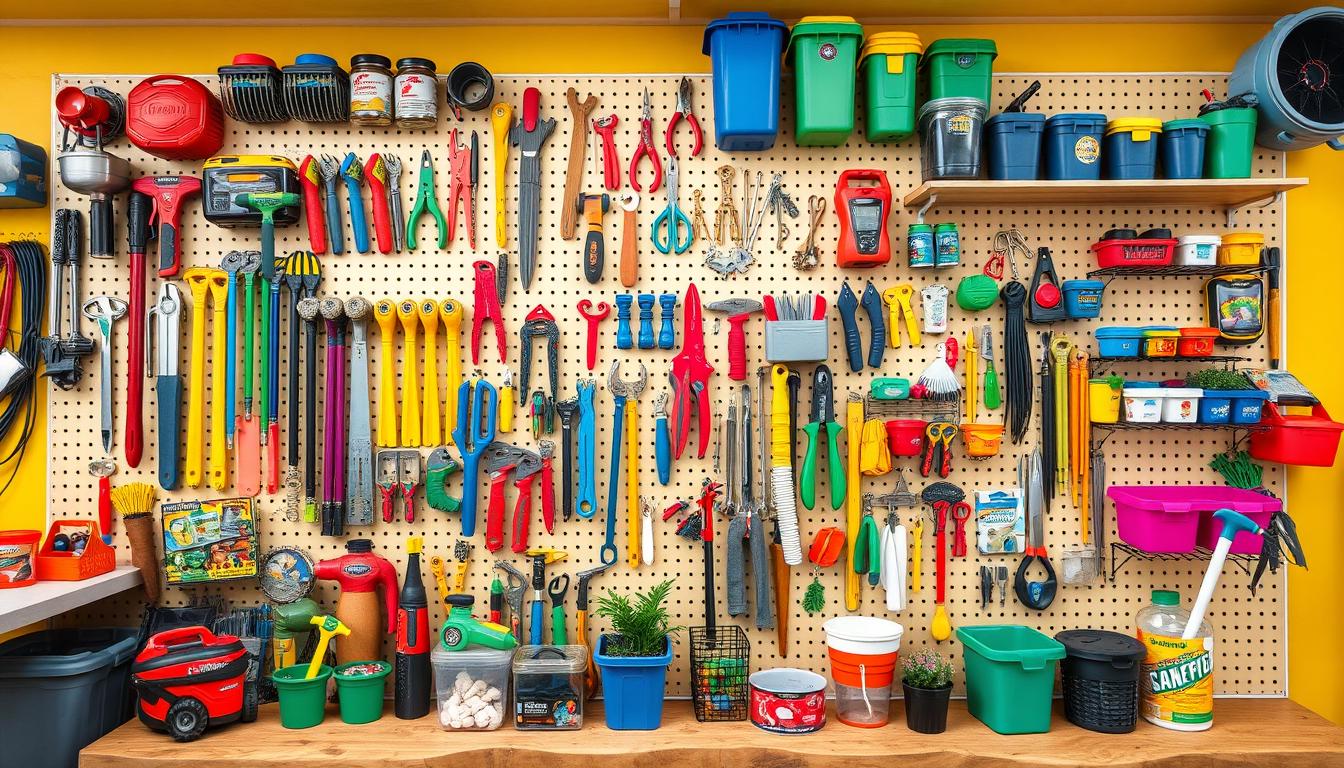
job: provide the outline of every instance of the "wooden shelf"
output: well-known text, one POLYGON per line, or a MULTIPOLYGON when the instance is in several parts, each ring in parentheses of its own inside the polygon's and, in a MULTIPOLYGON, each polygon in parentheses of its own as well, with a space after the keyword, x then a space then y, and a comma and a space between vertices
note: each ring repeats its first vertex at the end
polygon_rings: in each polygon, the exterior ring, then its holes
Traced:
POLYGON ((1288 699, 1221 699, 1216 702, 1213 730, 1197 733, 1166 731, 1141 721, 1134 734, 1102 735, 1079 728, 1062 719, 1059 701, 1050 733, 1002 737, 969 716, 964 701, 952 701, 946 733, 925 736, 906 729, 900 701, 893 702, 890 725, 876 729, 852 728, 832 718, 820 733, 784 737, 762 731, 747 723, 697 723, 687 701, 668 701, 659 730, 616 732, 604 728, 600 703, 588 706, 582 731, 520 732, 506 726, 499 731, 452 733, 439 729, 436 711, 422 720, 400 721, 388 711, 380 721, 355 727, 341 724, 335 706, 329 706, 325 723, 307 730, 285 730, 279 725, 277 705, 263 706, 258 722, 212 729, 201 740, 182 745, 133 719, 82 751, 80 768, 144 768, 190 765, 194 768, 330 768, 335 765, 368 768, 423 768, 427 766, 537 765, 552 768, 671 765, 696 767, 782 765, 807 768, 871 766, 898 763, 926 766, 1108 766, 1156 768, 1269 765, 1279 768, 1315 768, 1344 761, 1344 730, 1288 699))
POLYGON ((935 206, 985 206, 1017 208, 1046 205, 1074 207, 1086 206, 1215 205, 1236 208, 1273 199, 1276 195, 1307 185, 1307 178, 1251 178, 1251 179, 1052 181, 939 180, 924 182, 903 198, 903 206, 917 209, 936 197, 935 206))
POLYGON ((29 587, 0 590, 0 632, 10 631, 56 616, 140 585, 142 581, 140 571, 133 565, 119 565, 112 572, 80 581, 41 581, 29 587))

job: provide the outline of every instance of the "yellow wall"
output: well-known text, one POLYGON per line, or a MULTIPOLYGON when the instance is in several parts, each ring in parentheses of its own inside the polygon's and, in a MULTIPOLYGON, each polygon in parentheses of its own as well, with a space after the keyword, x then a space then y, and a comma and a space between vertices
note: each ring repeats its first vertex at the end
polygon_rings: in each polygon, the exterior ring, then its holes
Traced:
MULTIPOLYGON (((366 50, 429 55, 443 64, 472 58, 499 72, 629 72, 708 71, 708 60, 700 55, 701 31, 698 27, 532 27, 509 27, 353 29, 330 26, 309 34, 287 29, 195 27, 163 28, 0 28, 0 99, 5 104, 0 129, 44 145, 49 131, 50 75, 55 72, 209 72, 240 50, 263 52, 282 62, 305 50, 317 50, 342 58, 366 50)), ((1133 25, 1129 24, 907 26, 927 41, 941 37, 992 37, 999 43, 998 71, 1228 71, 1239 53, 1262 35, 1268 24, 1133 25)), ((1319 148, 1290 156, 1288 174, 1311 177, 1310 187, 1289 194, 1286 300, 1291 330, 1286 356, 1299 376, 1344 416, 1344 382, 1338 376, 1340 354, 1325 307, 1339 303, 1338 243, 1344 240, 1344 221, 1337 206, 1344 197, 1344 156, 1319 148)), ((1344 525, 1338 500, 1344 493, 1344 469, 1290 471, 1289 490, 1292 512, 1307 541, 1312 569, 1306 573, 1294 568, 1290 583, 1290 687, 1293 698, 1338 722, 1344 722, 1344 662, 1337 650, 1344 627, 1339 610, 1344 594, 1344 525)), ((41 527, 40 510, 19 501, 43 493, 45 454, 40 442, 29 451, 17 486, 0 499, 0 527, 41 527)), ((46 232, 48 211, 0 213, 0 233, 46 232)))

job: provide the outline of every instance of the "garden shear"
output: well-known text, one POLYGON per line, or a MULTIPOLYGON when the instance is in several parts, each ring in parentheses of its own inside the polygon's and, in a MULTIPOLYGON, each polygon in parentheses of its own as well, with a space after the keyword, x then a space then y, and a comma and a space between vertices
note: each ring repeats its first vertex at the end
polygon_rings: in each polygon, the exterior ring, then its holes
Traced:
POLYGON ((475 217, 473 207, 473 192, 475 184, 471 173, 474 163, 475 154, 469 146, 459 146, 457 139, 457 131, 455 127, 450 133, 449 152, 451 179, 449 193, 449 202, 447 240, 452 241, 455 236, 455 228, 459 204, 463 206, 469 246, 474 250, 476 246, 475 217))
POLYGON ((892 349, 901 347, 899 328, 903 318, 910 345, 915 346, 921 345, 921 336, 917 320, 912 307, 913 286, 909 284, 899 284, 882 291, 882 299, 888 308, 889 344, 892 349))
POLYGON ((667 205, 655 220, 651 235, 652 242, 660 253, 667 254, 674 250, 678 255, 688 251, 692 241, 692 229, 691 220, 679 206, 678 194, 679 190, 678 183, 679 174, 678 159, 672 156, 669 163, 667 190, 667 205))
POLYGON ((688 442, 691 423, 691 410, 694 404, 700 429, 697 457, 703 459, 707 450, 711 431, 710 399, 708 383, 714 369, 706 359, 704 341, 701 301, 695 283, 688 286, 683 302, 683 346, 672 362, 671 384, 673 392, 672 418, 674 458, 679 460, 688 442))
MULTIPOLYGON (((682 77, 678 85, 676 109, 665 131, 665 145, 670 157, 675 162, 677 155, 674 140, 675 130, 679 121, 684 117, 691 129, 694 137, 694 146, 690 156, 695 157, 701 154, 703 147, 703 133, 698 119, 694 113, 691 102, 692 86, 688 78, 682 77)), ((669 177, 669 184, 673 183, 669 177)))
POLYGON ((478 493, 478 474, 481 458, 496 435, 496 416, 498 409, 498 393, 494 386, 482 379, 474 382, 466 381, 461 384, 458 391, 457 423, 452 432, 453 442, 462 453, 463 477, 463 488, 469 490, 463 494, 462 507, 462 535, 470 538, 474 533, 476 524, 478 493))
POLYGON ((414 250, 417 246, 417 238, 418 220, 424 213, 429 212, 436 223, 438 232, 437 246, 440 250, 446 248, 449 236, 448 225, 437 201, 432 157, 429 150, 423 150, 414 204, 408 219, 406 229, 406 244, 408 249, 414 250))
POLYGON ((842 457, 838 447, 838 438, 841 428, 834 418, 834 399, 833 376, 827 365, 818 365, 814 373, 811 413, 811 421, 802 428, 808 440, 803 463, 800 484, 800 496, 805 507, 810 510, 814 508, 818 452, 820 441, 825 440, 827 447, 832 509, 838 509, 843 502, 847 490, 842 457))

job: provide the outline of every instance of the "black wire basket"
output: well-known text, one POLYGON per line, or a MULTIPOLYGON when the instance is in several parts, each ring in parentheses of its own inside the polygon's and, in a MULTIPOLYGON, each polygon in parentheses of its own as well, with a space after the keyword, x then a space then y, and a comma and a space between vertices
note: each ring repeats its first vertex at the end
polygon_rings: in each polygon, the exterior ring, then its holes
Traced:
POLYGON ((704 722, 742 721, 747 719, 749 688, 750 643, 745 632, 738 626, 725 626, 716 628, 698 627, 690 629, 691 645, 691 684, 694 709, 697 721, 704 722))

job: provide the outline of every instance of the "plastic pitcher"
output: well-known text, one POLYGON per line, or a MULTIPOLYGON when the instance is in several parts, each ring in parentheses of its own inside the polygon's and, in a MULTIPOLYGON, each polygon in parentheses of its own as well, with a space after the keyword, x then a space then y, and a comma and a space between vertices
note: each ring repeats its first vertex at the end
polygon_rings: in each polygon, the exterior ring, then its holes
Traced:
POLYGON ((881 618, 858 616, 842 616, 827 621, 824 626, 836 695, 837 719, 851 726, 872 728, 884 726, 888 719, 890 695, 903 629, 901 625, 881 618))

